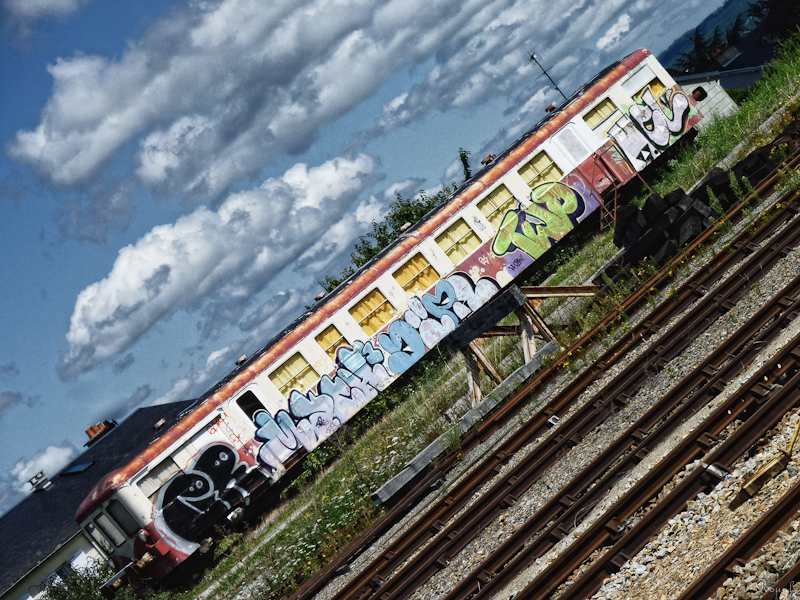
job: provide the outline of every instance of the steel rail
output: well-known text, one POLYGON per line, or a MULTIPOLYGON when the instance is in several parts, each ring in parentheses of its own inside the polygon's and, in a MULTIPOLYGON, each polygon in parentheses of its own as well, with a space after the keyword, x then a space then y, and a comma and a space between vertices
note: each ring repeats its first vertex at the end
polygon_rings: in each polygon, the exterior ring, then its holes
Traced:
POLYGON ((703 600, 715 592, 727 578, 734 574, 733 566, 742 566, 766 544, 776 536, 779 529, 792 519, 800 509, 800 481, 798 481, 742 535, 706 570, 680 595, 679 600, 703 600))
POLYGON ((780 595, 782 589, 793 590, 798 582, 797 580, 800 579, 800 562, 798 562, 790 569, 769 589, 761 596, 760 600, 776 600, 780 595))
POLYGON ((616 483, 698 410, 716 397, 761 351, 762 345, 775 339, 800 314, 800 274, 732 336, 729 343, 717 349, 678 383, 585 468, 519 528, 498 548, 485 559, 446 596, 445 600, 487 598, 500 589, 567 535, 580 522, 579 517, 601 500, 616 483))
MULTIPOLYGON (((384 534, 429 492, 432 485, 458 461, 454 451, 442 458, 421 481, 396 504, 374 525, 360 534, 328 564, 292 596, 293 600, 310 598, 317 593, 349 562, 363 550, 365 546, 384 534)), ((475 431, 469 432, 461 442, 461 450, 466 452, 480 444, 513 416, 532 391, 554 380, 560 371, 558 360, 552 367, 535 375, 507 402, 493 414, 475 431)), ((785 204, 770 222, 758 224, 759 229, 753 236, 744 231, 731 243, 732 251, 724 251, 716 256, 727 263, 735 256, 748 254, 748 244, 757 244, 760 238, 771 234, 774 229, 793 216, 793 204, 798 196, 794 195, 781 200, 785 204)), ((621 310, 631 314, 646 298, 646 290, 665 287, 672 278, 666 274, 679 263, 682 256, 687 256, 714 234, 716 225, 707 230, 692 244, 643 284, 641 288, 622 303, 621 310)), ((607 351, 588 370, 588 377, 579 377, 570 386, 573 394, 585 387, 604 369, 609 367, 624 356, 623 343, 629 346, 638 344, 643 339, 630 336, 627 342, 619 342, 607 351)), ((580 350, 620 316, 620 309, 616 309, 561 355, 580 350)), ((541 411, 542 422, 530 423, 536 430, 532 437, 537 437, 547 429, 547 419, 567 410, 569 406, 549 405, 541 411)), ((492 474, 509 459, 514 450, 506 447, 494 453, 494 463, 489 470, 492 474)), ((699 279, 691 278, 677 292, 681 300, 700 286, 699 279), (692 281, 698 281, 691 290, 692 281)), ((744 203, 740 202, 727 212, 726 218, 734 221, 743 214, 744 203)), ((763 194, 775 180, 775 171, 770 177, 756 187, 755 194, 763 194)), ((481 484, 476 477, 467 487, 474 488, 481 484)), ((441 503, 448 505, 454 502, 453 497, 445 497, 441 503)), ((429 526, 435 528, 438 518, 434 518, 429 526)), ((361 572, 374 570, 373 565, 361 572)), ((751 195, 745 200, 755 201, 751 195)), ((705 276, 707 269, 697 277, 705 276)), ((365 578, 368 582, 374 575, 365 578)))
POLYGON ((702 491, 709 491, 723 478, 728 468, 749 448, 777 423, 784 414, 800 402, 800 346, 799 334, 750 378, 743 388, 720 405, 692 434, 688 436, 601 516, 550 565, 542 571, 516 596, 517 600, 547 599, 598 549, 613 543, 611 548, 596 560, 560 595, 563 600, 587 598, 597 591, 608 573, 614 572, 632 556, 636 554, 667 521, 686 507, 686 502, 702 491), (694 460, 703 458, 701 465, 686 475, 667 496, 654 506, 625 533, 625 521, 650 502, 677 473, 694 460), (721 432, 737 419, 743 422, 725 441, 709 452, 721 432), (791 374, 791 379, 782 386, 776 383, 791 374))
POLYGON ((615 405, 621 406, 657 371, 686 348, 697 334, 703 331, 719 316, 727 312, 750 289, 741 282, 750 284, 762 278, 783 255, 787 248, 800 244, 800 220, 794 220, 776 236, 775 240, 759 249, 755 254, 714 292, 703 297, 694 309, 670 330, 670 338, 642 354, 637 360, 629 365, 565 423, 539 444, 535 459, 522 462, 502 476, 470 509, 444 528, 444 524, 471 498, 464 495, 453 498, 450 514, 431 523, 429 518, 410 536, 394 546, 380 568, 373 572, 368 585, 355 579, 336 598, 367 598, 378 593, 382 600, 407 598, 420 585, 436 572, 445 567, 448 559, 456 554, 505 508, 510 505, 567 451, 604 420, 615 405), (416 552, 414 561, 389 580, 389 575, 416 552), (441 530, 445 530, 418 552, 423 543, 441 530))

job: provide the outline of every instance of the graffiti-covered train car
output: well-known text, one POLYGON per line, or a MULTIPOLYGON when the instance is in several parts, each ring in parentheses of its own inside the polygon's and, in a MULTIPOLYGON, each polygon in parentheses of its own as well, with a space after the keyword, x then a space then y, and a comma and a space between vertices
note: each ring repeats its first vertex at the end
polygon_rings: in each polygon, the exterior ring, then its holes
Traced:
POLYGON ((512 283, 552 246, 601 206, 603 199, 641 171, 700 120, 693 98, 682 91, 648 50, 639 50, 604 70, 575 93, 401 237, 195 402, 182 419, 148 446, 130 463, 100 480, 75 515, 88 537, 122 569, 103 591, 113 596, 114 582, 126 579, 161 580, 206 547, 214 526, 235 518, 260 494, 442 340, 512 283))

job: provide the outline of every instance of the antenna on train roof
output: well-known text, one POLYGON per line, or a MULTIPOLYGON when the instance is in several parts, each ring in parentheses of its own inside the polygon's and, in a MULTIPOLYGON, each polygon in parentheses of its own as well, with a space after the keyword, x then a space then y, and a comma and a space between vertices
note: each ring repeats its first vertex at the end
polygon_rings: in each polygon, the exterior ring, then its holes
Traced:
POLYGON ((545 68, 539 63, 538 58, 535 52, 530 52, 526 57, 529 62, 534 62, 540 67, 544 74, 555 88, 555 90, 559 92, 566 101, 568 99, 564 94, 559 88, 547 72, 545 68))

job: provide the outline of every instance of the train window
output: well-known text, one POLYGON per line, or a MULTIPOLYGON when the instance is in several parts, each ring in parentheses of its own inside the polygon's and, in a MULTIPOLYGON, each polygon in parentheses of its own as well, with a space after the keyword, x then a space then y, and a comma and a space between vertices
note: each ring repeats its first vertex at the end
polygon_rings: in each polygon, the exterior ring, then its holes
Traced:
POLYGON ((112 540, 116 546, 122 545, 125 541, 125 536, 115 524, 111 520, 108 516, 103 513, 101 513, 96 516, 94 520, 96 524, 108 538, 112 540))
POLYGON ((369 293, 360 301, 350 308, 349 312, 362 328, 369 337, 381 328, 396 315, 394 308, 385 297, 378 289, 374 289, 369 293))
POLYGON ((176 451, 171 454, 172 461, 176 464, 179 469, 186 468, 190 460, 197 454, 198 450, 196 446, 189 440, 182 444, 176 451))
POLYGON ((514 197, 505 185, 501 185, 478 203, 478 207, 481 212, 495 229, 498 230, 503 218, 505 212, 513 207, 514 197))
POLYGON ((85 530, 100 547, 105 553, 110 554, 114 550, 108 538, 91 522, 86 524, 85 530))
POLYGON ((436 244, 444 251, 454 264, 458 265, 461 262, 470 254, 480 246, 480 240, 476 234, 471 229, 464 219, 458 219, 440 235, 436 237, 436 244))
POLYGON ((583 116, 583 119, 588 126, 593 130, 597 129, 603 122, 615 112, 617 111, 617 107, 610 98, 606 98, 591 110, 583 116))
POLYGON ((117 524, 119 524, 126 534, 131 537, 139 531, 140 527, 125 507, 118 500, 112 500, 108 505, 106 509, 109 514, 117 524))
POLYGON ((253 391, 248 390, 238 398, 235 401, 238 407, 244 412, 248 419, 255 423, 255 414, 260 411, 266 410, 266 408, 253 391))
POLYGON ((526 182, 528 186, 532 188, 547 182, 555 182, 560 180, 563 174, 556 164, 546 152, 542 151, 535 156, 535 157, 519 170, 519 173, 526 182))
POLYGON ((149 497, 153 495, 170 476, 180 469, 170 456, 148 472, 137 484, 142 493, 149 497))
POLYGON ((663 95, 666 90, 666 88, 658 78, 654 78, 645 86, 632 96, 636 102, 643 102, 643 97, 646 91, 650 90, 654 98, 657 100, 663 95))
POLYGON ((404 290, 413 294, 423 292, 429 288, 440 279, 438 272, 433 268, 421 253, 417 253, 397 270, 394 272, 393 277, 404 290))
POLYGON ((336 349, 341 346, 345 346, 349 343, 334 325, 329 325, 323 332, 316 336, 315 340, 331 359, 335 361, 336 349))
POLYGON ((305 392, 315 383, 319 380, 319 376, 316 372, 300 353, 296 353, 276 369, 269 377, 273 383, 286 398, 292 389, 296 389, 301 392, 305 392))

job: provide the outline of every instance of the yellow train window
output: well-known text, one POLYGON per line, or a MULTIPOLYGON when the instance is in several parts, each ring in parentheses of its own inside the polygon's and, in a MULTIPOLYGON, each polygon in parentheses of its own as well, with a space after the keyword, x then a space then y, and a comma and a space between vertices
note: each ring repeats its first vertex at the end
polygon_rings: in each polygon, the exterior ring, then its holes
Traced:
POLYGON ((286 398, 293 388, 301 392, 305 392, 319 380, 319 376, 316 372, 300 353, 296 353, 275 370, 269 377, 273 383, 286 398))
POLYGON ((334 325, 330 325, 314 338, 320 346, 332 360, 335 360, 336 349, 341 346, 349 344, 344 337, 334 325))
POLYGON ((378 289, 374 289, 348 311, 367 334, 371 335, 380 329, 390 320, 395 316, 395 311, 393 307, 382 293, 378 289))
POLYGON ((437 237, 435 241, 451 260, 456 265, 461 262, 470 254, 480 246, 480 239, 471 229, 464 219, 459 219, 450 226, 450 227, 437 237))
POLYGON ((417 253, 397 270, 394 272, 393 277, 404 290, 413 294, 423 292, 432 286, 440 278, 438 273, 429 263, 421 253, 417 253))
POLYGON ((602 122, 614 113, 617 109, 616 105, 607 97, 591 110, 585 114, 583 118, 587 125, 593 130, 600 126, 602 122))
POLYGON ((556 182, 560 180, 563 174, 562 172, 547 153, 543 151, 536 155, 533 159, 520 169, 519 173, 526 182, 531 188, 547 182, 556 182))
POLYGON ((504 213, 508 210, 513 207, 514 198, 510 191, 502 184, 494 190, 486 197, 478 203, 478 207, 481 212, 495 229, 498 230, 503 218, 504 213))
POLYGON ((644 93, 649 89, 656 100, 657 100, 663 95, 666 90, 666 88, 658 78, 653 78, 649 83, 636 93, 633 97, 636 102, 642 102, 644 93))

